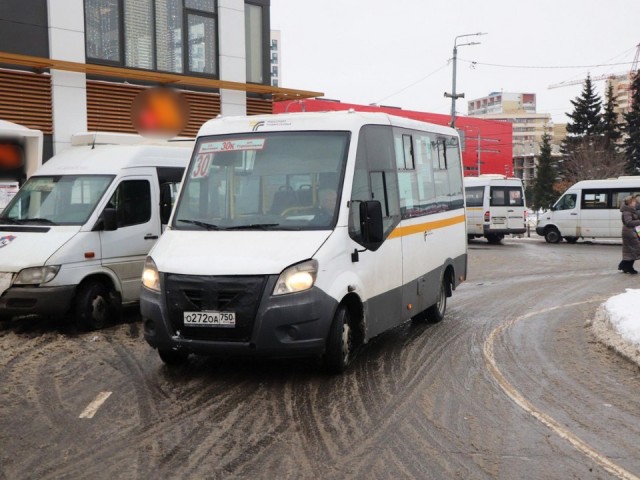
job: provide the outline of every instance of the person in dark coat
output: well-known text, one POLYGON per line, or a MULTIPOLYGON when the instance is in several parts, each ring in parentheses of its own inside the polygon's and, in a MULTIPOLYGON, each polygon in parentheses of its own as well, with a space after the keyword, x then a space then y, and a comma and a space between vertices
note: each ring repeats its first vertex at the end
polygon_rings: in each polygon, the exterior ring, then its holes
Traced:
POLYGON ((635 274, 639 273, 633 267, 634 261, 640 258, 640 239, 635 229, 636 226, 640 226, 640 215, 636 210, 637 198, 632 196, 625 197, 621 208, 622 230, 622 241, 623 245, 622 256, 622 260, 617 268, 625 273, 635 274))

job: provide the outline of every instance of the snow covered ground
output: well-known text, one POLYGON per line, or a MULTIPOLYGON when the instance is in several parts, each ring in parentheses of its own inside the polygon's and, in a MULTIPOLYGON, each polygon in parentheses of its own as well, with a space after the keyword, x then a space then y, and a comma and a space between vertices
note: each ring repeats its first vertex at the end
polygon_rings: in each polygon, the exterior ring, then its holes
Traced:
POLYGON ((626 292, 612 297, 600 306, 592 323, 592 327, 598 339, 622 355, 640 365, 640 289, 627 289, 626 292))

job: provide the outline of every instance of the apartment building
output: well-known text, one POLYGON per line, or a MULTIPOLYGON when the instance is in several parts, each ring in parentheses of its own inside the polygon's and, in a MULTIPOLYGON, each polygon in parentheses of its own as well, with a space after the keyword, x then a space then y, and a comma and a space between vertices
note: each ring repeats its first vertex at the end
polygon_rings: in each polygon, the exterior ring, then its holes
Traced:
MULTIPOLYGON (((522 179, 526 187, 530 186, 535 176, 535 172, 543 136, 546 131, 553 139, 556 132, 550 114, 536 113, 536 94, 529 93, 494 92, 485 97, 468 101, 468 115, 472 117, 510 123, 512 127, 513 165, 514 175, 522 179)), ((552 139, 552 153, 559 153, 559 144, 552 139)))

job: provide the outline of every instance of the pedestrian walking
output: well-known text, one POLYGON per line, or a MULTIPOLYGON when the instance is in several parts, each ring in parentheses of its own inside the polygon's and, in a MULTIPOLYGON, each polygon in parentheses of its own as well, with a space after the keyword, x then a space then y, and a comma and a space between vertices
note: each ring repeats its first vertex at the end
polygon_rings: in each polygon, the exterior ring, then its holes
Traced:
POLYGON ((640 258, 640 241, 636 227, 640 226, 640 216, 636 208, 638 201, 637 197, 630 195, 624 198, 621 208, 622 230, 622 241, 623 245, 622 252, 622 260, 617 268, 624 273, 635 274, 639 273, 633 267, 634 261, 640 258))

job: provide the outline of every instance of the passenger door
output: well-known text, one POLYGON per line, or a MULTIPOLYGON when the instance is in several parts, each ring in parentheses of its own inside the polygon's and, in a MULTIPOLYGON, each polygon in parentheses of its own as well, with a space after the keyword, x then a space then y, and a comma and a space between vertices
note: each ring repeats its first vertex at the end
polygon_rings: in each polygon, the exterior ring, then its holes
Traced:
POLYGON ((140 279, 145 259, 149 251, 161 233, 160 217, 158 211, 159 202, 157 188, 157 182, 152 175, 140 175, 123 178, 116 188, 106 207, 116 208, 117 230, 100 232, 100 236, 103 266, 112 270, 120 280, 122 287, 122 302, 136 301, 139 297, 140 285, 140 279))
POLYGON ((581 235, 578 229, 580 209, 577 200, 577 193, 567 193, 556 203, 552 218, 553 222, 557 227, 562 237, 576 237, 581 235))

